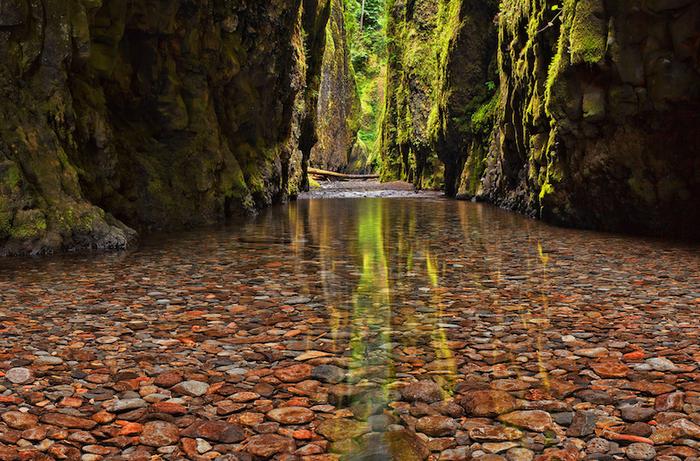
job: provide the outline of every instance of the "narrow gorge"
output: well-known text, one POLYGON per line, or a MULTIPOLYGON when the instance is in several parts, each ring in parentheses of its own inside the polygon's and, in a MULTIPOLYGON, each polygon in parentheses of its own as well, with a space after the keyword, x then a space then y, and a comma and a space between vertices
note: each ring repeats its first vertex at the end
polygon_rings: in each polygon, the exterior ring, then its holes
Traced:
POLYGON ((443 189, 447 195, 486 201, 559 224, 593 229, 697 237, 700 208, 695 205, 700 189, 700 122, 699 5, 694 1, 672 0, 621 1, 585 0, 548 1, 404 0, 362 2, 362 21, 357 14, 360 3, 335 0, 257 2, 206 2, 48 1, 3 0, 0 4, 1 107, 0 136, 0 241, 3 254, 38 254, 64 250, 125 248, 142 232, 213 223, 289 199, 308 187, 306 165, 342 172, 380 172, 384 180, 407 180, 419 188, 443 189))
POLYGON ((700 461, 700 0, 0 0, 0 461, 700 461))

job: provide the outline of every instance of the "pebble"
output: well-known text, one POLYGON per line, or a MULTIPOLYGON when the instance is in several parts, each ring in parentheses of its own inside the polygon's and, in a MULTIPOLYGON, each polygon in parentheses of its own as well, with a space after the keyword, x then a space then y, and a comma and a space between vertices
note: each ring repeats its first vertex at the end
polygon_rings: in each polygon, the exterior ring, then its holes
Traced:
POLYGON ((272 410, 266 414, 267 416, 274 421, 284 424, 298 425, 307 423, 313 420, 315 416, 315 413, 307 408, 301 407, 283 407, 272 410))
POLYGON ((146 423, 140 436, 140 442, 144 445, 154 447, 162 447, 176 444, 179 439, 179 431, 178 427, 171 423, 163 421, 152 421, 146 423))
POLYGON ((648 461, 652 460, 656 458, 656 451, 654 447, 648 444, 642 443, 633 443, 626 448, 625 451, 626 456, 631 460, 637 460, 648 461))
POLYGON ((24 384, 30 382, 34 379, 33 374, 29 369, 22 367, 16 367, 8 370, 5 374, 5 378, 14 384, 24 384))
POLYGON ((200 381, 190 380, 179 383, 172 388, 173 392, 174 392, 190 396, 199 397, 207 393, 209 388, 209 384, 200 381))

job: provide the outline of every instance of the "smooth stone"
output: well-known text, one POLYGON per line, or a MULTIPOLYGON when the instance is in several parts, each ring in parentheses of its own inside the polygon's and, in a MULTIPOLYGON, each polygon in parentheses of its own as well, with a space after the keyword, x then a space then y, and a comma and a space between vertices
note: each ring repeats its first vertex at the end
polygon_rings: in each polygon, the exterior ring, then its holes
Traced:
POLYGON ((176 385, 171 389, 175 392, 186 395, 195 397, 199 397, 205 394, 208 390, 210 386, 206 383, 198 381, 192 380, 185 381, 176 385))
POLYGON ((357 437, 369 431, 369 428, 367 424, 344 418, 335 418, 325 420, 318 425, 316 432, 333 442, 340 441, 357 437))
POLYGON ((531 461, 534 459, 535 453, 531 450, 527 448, 517 447, 509 449, 506 453, 506 459, 509 461, 531 461))
POLYGON ((37 426, 38 424, 39 418, 32 414, 15 411, 6 411, 0 415, 3 422, 12 429, 23 430, 29 429, 37 426))
POLYGON ((436 415, 434 416, 427 416, 420 418, 416 424, 416 431, 426 434, 432 437, 442 437, 454 435, 459 427, 459 424, 452 418, 444 416, 436 415))
POLYGON ((24 384, 33 381, 34 377, 32 372, 28 369, 23 367, 16 367, 8 370, 5 374, 5 378, 14 384, 24 384))
POLYGON ((493 417, 513 411, 517 406, 516 400, 508 393, 503 391, 489 390, 476 390, 466 392, 463 396, 460 401, 468 415, 472 416, 487 417, 493 417))
POLYGON ((296 446, 294 440, 290 438, 275 434, 261 434, 250 437, 246 442, 245 451, 252 455, 266 459, 280 453, 289 453, 293 452, 296 446))
POLYGON ((337 384, 343 381, 346 376, 346 372, 341 368, 333 365, 325 364, 324 365, 320 365, 313 368, 311 375, 312 378, 322 382, 333 384, 337 384))
POLYGON ((552 428, 554 424, 551 415, 547 412, 539 410, 531 410, 527 411, 517 411, 499 416, 498 419, 503 423, 536 432, 543 432, 552 428))
POLYGON ((34 361, 34 365, 41 366, 54 365, 58 365, 63 364, 64 360, 59 357, 51 356, 38 356, 34 361))
POLYGON ((670 360, 665 358, 650 358, 645 361, 646 364, 650 366, 653 370, 663 372, 672 372, 677 371, 678 367, 670 360))
POLYGON ((438 384, 433 381, 424 380, 411 383, 401 388, 400 391, 403 399, 410 402, 414 402, 418 401, 426 403, 434 403, 440 401, 443 397, 442 390, 438 384))
POLYGON ((123 412, 129 410, 131 410, 148 407, 148 403, 144 400, 139 398, 135 398, 131 399, 126 399, 114 401, 111 405, 108 406, 108 410, 112 412, 123 412))
POLYGON ((283 407, 274 409, 267 413, 267 417, 282 424, 289 424, 296 425, 308 423, 314 419, 315 415, 313 411, 303 407, 283 407))

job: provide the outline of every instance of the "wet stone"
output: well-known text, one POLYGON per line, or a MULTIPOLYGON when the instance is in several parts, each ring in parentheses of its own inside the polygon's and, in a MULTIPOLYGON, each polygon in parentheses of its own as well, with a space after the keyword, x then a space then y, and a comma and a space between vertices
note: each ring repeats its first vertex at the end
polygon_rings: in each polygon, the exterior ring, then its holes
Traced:
POLYGON ((429 381, 428 380, 411 383, 401 388, 400 392, 404 400, 411 402, 420 401, 418 402, 432 403, 440 401, 442 398, 442 389, 433 381, 429 381))
POLYGON ((467 392, 462 396, 461 403, 468 415, 473 416, 493 417, 510 412, 516 408, 517 404, 515 399, 508 393, 503 391, 487 390, 476 390, 467 392))
POLYGON ((22 430, 33 428, 37 425, 39 420, 37 416, 30 414, 17 411, 8 411, 0 414, 0 419, 8 426, 13 429, 22 430))
POLYGON ((150 460, 290 461, 401 460, 613 461, 620 460, 696 461, 700 452, 700 333, 699 252, 684 245, 553 228, 477 204, 444 200, 427 192, 417 201, 410 185, 402 199, 294 202, 225 228, 194 231, 152 240, 130 253, 3 261, 0 268, 0 413, 0 461, 62 461, 150 460))
POLYGON ((635 460, 648 461, 655 459, 656 455, 656 449, 651 445, 643 443, 633 443, 626 448, 625 453, 627 457, 631 460, 635 460))
POLYGON ((297 383, 306 380, 310 378, 312 373, 313 367, 307 364, 300 364, 280 369, 275 372, 275 377, 281 381, 287 383, 297 383))
POLYGON ((29 369, 21 367, 16 367, 8 370, 5 374, 5 378, 14 384, 24 384, 30 382, 34 379, 33 374, 29 369))
POLYGON ((503 423, 535 432, 543 432, 553 428, 553 421, 550 414, 544 411, 536 410, 531 411, 518 411, 501 415, 498 419, 503 423))
POLYGON ((340 418, 330 419, 325 420, 318 425, 316 432, 323 436, 331 441, 338 441, 355 438, 369 431, 369 427, 364 423, 348 419, 340 418))
POLYGON ((324 364, 314 367, 311 374, 311 378, 321 381, 326 383, 337 384, 341 382, 345 379, 346 374, 344 370, 337 366, 324 364))
POLYGON ((593 434, 596 422, 598 421, 599 417, 596 413, 589 411, 580 411, 575 413, 572 423, 567 431, 567 435, 571 437, 584 437, 593 434))
POLYGON ((176 444, 179 439, 179 431, 178 427, 171 423, 162 421, 152 421, 146 423, 143 428, 140 438, 140 442, 144 445, 155 447, 162 447, 176 444))
POLYGON ((437 416, 427 416, 420 418, 416 424, 416 430, 432 437, 441 437, 454 435, 459 427, 459 425, 454 419, 449 417, 436 415, 437 416))
POLYGON ((189 381, 185 381, 175 385, 172 389, 173 392, 185 395, 197 397, 204 395, 208 391, 209 387, 208 383, 192 380, 189 381))
POLYGON ((639 405, 634 405, 632 406, 625 406, 621 408, 621 415, 624 420, 632 422, 648 421, 652 419, 658 411, 652 408, 643 407, 639 405))
POLYGON ((314 419, 315 415, 313 411, 303 407, 281 407, 273 410, 267 413, 267 417, 282 424, 291 424, 296 425, 308 423, 314 419))

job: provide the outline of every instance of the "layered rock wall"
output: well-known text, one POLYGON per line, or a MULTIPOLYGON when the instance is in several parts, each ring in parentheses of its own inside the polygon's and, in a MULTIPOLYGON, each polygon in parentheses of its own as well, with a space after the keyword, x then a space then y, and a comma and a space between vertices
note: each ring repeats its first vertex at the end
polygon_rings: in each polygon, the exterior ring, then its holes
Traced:
POLYGON ((411 181, 418 187, 435 188, 444 186, 450 195, 454 195, 466 157, 466 147, 471 137, 471 116, 494 92, 486 84, 495 69, 492 65, 497 35, 493 21, 497 8, 497 2, 489 0, 422 0, 410 1, 396 0, 391 4, 388 29, 389 41, 389 62, 386 105, 382 136, 382 151, 384 156, 383 177, 387 179, 402 179, 411 181))
POLYGON ((500 25, 499 62, 501 88, 498 118, 488 170, 478 195, 493 202, 559 223, 591 228, 664 234, 699 235, 700 209, 697 205, 700 189, 700 3, 690 0, 607 1, 599 0, 535 1, 513 1, 513 7, 501 12, 500 25))
POLYGON ((72 249, 125 247, 136 236, 132 228, 147 229, 209 223, 295 195, 305 184, 304 168, 315 140, 316 105, 330 0, 225 1, 125 0, 0 0, 0 254, 37 253, 72 249))
POLYGON ((442 185, 448 194, 484 200, 559 224, 607 230, 696 236, 700 234, 700 129, 700 3, 690 0, 513 0, 499 3, 467 0, 394 0, 388 30, 390 47, 388 89, 383 135, 385 179, 402 178, 414 181, 419 186, 442 185))

